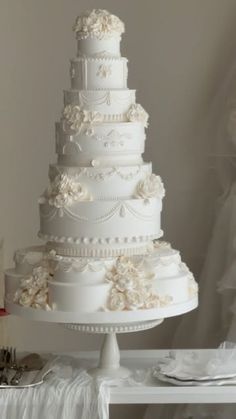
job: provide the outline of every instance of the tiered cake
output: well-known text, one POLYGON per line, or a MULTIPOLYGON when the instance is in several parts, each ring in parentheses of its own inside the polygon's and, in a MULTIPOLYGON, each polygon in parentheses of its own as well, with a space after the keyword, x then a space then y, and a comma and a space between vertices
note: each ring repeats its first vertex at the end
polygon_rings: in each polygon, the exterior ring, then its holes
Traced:
POLYGON ((49 185, 39 200, 40 210, 40 228, 39 235, 47 245, 20 250, 15 253, 15 268, 6 272, 6 296, 20 306, 41 310, 64 312, 89 313, 106 311, 131 312, 135 313, 183 303, 197 297, 197 286, 190 271, 181 261, 179 253, 166 243, 158 240, 162 235, 160 220, 164 187, 160 177, 152 173, 152 165, 142 161, 148 116, 141 105, 136 103, 134 90, 127 89, 127 59, 120 56, 120 40, 125 27, 120 19, 104 10, 92 10, 77 18, 74 27, 78 45, 76 58, 71 60, 71 89, 64 91, 64 107, 60 121, 56 125, 56 150, 59 160, 49 168, 49 185))

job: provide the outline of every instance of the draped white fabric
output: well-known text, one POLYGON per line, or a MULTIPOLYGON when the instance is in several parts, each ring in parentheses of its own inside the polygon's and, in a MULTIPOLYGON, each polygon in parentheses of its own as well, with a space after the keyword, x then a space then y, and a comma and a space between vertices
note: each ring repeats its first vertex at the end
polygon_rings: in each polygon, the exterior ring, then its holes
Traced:
MULTIPOLYGON (((214 99, 206 122, 201 134, 205 139, 206 143, 211 145, 210 150, 209 165, 211 165, 220 186, 221 192, 215 206, 215 219, 205 260, 200 277, 200 302, 198 310, 183 318, 173 340, 173 347, 196 348, 217 347, 222 340, 236 341, 236 64, 234 63, 231 68, 214 99)), ((144 419, 235 419, 235 405, 216 406, 212 405, 190 405, 186 406, 149 406, 144 419)))
POLYGON ((95 380, 88 374, 84 368, 79 367, 79 362, 75 359, 67 357, 58 358, 53 368, 55 372, 49 376, 43 385, 34 388, 16 389, 0 390, 0 417, 6 419, 18 418, 25 419, 108 419, 109 415, 109 381, 101 380, 95 380), (71 365, 70 373, 68 377, 63 376, 63 365, 65 370, 71 365))

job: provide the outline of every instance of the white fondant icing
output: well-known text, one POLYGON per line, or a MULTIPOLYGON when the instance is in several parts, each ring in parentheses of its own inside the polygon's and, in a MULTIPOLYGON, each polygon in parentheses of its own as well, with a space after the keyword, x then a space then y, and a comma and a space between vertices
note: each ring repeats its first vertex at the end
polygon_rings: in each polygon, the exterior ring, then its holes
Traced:
POLYGON ((189 292, 189 280, 188 275, 184 272, 180 272, 175 276, 167 277, 161 278, 163 277, 157 277, 153 282, 153 287, 157 294, 161 296, 169 295, 172 299, 172 304, 188 301, 190 297, 189 292))
POLYGON ((24 278, 24 274, 16 272, 16 270, 14 269, 9 269, 5 270, 5 276, 4 281, 5 295, 11 294, 9 295, 15 295, 15 293, 19 287, 20 285, 20 281, 24 278))
POLYGON ((127 89, 127 78, 128 74, 127 65, 127 58, 82 58, 83 57, 71 60, 71 88, 74 89, 88 90, 99 89, 127 89))
POLYGON ((77 41, 77 56, 80 57, 104 57, 104 56, 120 57, 120 44, 121 38, 119 35, 114 37, 101 40, 94 38, 90 37, 86 39, 82 39, 77 41))
POLYGON ((144 151, 145 135, 144 128, 141 123, 102 123, 93 125, 93 135, 86 135, 86 132, 67 134, 63 129, 62 123, 56 123, 56 151, 59 156, 58 162, 67 166, 76 165, 83 166, 90 165, 91 160, 99 156, 100 164, 118 164, 122 165, 137 164, 142 163, 141 155, 144 151))
POLYGON ((146 205, 143 199, 138 199, 115 201, 108 201, 77 202, 73 204, 68 208, 63 208, 63 213, 57 209, 51 207, 48 203, 40 204, 40 233, 48 236, 59 237, 54 241, 60 241, 59 238, 66 239, 70 239, 72 243, 76 240, 82 240, 83 244, 92 244, 95 248, 99 246, 98 239, 103 239, 110 238, 110 248, 118 241, 126 237, 141 236, 146 236, 148 241, 150 241, 150 236, 156 235, 157 239, 160 235, 160 215, 162 207, 162 201, 156 198, 151 198, 146 205))
POLYGON ((136 166, 104 167, 70 167, 55 165, 50 165, 49 173, 49 177, 52 183, 57 176, 66 174, 76 182, 78 182, 90 193, 94 200, 99 199, 110 199, 131 198, 135 193, 140 181, 146 179, 147 175, 151 174, 152 167, 151 162, 136 166))
POLYGON ((53 281, 48 281, 49 293, 49 305, 55 310, 67 311, 76 312, 94 312, 102 310, 102 307, 106 305, 107 300, 109 293, 109 289, 111 288, 111 284, 107 283, 102 283, 98 285, 81 285, 77 283, 64 283, 53 281))
POLYGON ((126 89, 108 90, 69 90, 64 90, 64 105, 77 105, 81 108, 85 109, 88 111, 95 111, 104 114, 104 121, 112 122, 121 121, 128 121, 127 117, 127 113, 131 105, 135 103, 135 90, 126 89))

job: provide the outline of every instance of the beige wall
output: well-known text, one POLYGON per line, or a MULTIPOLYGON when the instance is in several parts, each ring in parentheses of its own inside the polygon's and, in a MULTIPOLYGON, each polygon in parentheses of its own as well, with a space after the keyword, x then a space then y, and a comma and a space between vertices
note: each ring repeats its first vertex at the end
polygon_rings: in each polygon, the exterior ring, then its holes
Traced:
MULTIPOLYGON (((69 86, 69 58, 74 56, 76 46, 71 30, 75 16, 85 9, 92 7, 107 8, 121 17, 125 22, 127 30, 122 45, 123 54, 129 58, 129 86, 138 89, 138 99, 151 115, 147 144, 146 160, 152 159, 155 172, 162 176, 167 190, 163 214, 163 226, 165 237, 181 250, 183 257, 194 271, 198 272, 202 262, 208 237, 212 209, 210 202, 214 174, 208 170, 208 145, 198 134, 216 90, 236 52, 236 0, 119 0, 82 1, 72 0, 0 0, 0 46, 1 54, 0 77, 0 116, 1 138, 0 165, 0 236, 5 238, 5 267, 10 265, 14 249, 37 243, 38 215, 37 198, 47 184, 48 163, 55 161, 54 146, 54 122, 59 117, 62 106, 62 89, 69 86)), ((64 330, 58 326, 39 324, 12 318, 10 331, 19 347, 53 349, 95 348, 100 342, 100 338, 78 335, 64 330)), ((159 329, 130 336, 121 337, 123 347, 154 347, 168 345, 171 329, 176 321, 165 321, 159 329)))

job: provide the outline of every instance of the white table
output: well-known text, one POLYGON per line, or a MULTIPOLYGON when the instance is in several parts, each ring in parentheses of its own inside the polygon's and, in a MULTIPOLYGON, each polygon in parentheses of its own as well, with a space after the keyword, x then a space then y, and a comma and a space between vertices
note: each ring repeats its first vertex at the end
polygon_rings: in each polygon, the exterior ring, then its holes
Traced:
MULTIPOLYGON (((144 386, 143 385, 131 387, 111 387, 111 393, 110 404, 182 404, 186 403, 191 404, 196 403, 201 404, 232 403, 236 403, 236 386, 220 386, 198 387, 182 386, 180 387, 154 380, 144 386)), ((127 350, 125 351, 121 351, 121 361, 124 366, 137 369, 150 368, 158 363, 158 358, 162 357, 169 352, 168 351, 162 350, 127 350)), ((90 359, 92 363, 98 355, 96 352, 81 352, 78 356, 84 359, 90 359)))

